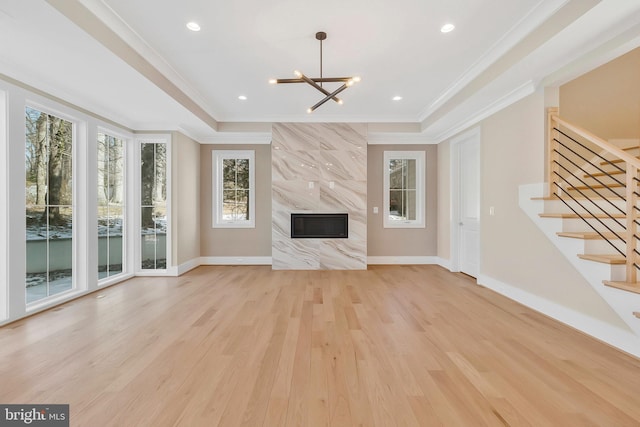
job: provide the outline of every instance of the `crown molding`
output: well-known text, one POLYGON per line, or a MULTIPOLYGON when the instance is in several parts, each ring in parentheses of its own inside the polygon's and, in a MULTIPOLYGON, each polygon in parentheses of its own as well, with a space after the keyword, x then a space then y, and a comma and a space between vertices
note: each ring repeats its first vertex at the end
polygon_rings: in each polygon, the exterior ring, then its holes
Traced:
POLYGON ((544 86, 558 87, 578 77, 583 74, 601 66, 623 55, 640 46, 640 23, 625 30, 611 39, 591 50, 582 54, 576 59, 543 79, 541 85, 544 86))
POLYGON ((391 145, 414 144, 426 145, 437 144, 437 141, 431 139, 423 133, 409 133, 387 132, 370 132, 367 137, 368 145, 391 145))
POLYGON ((357 114, 325 114, 321 112, 314 112, 310 114, 305 112, 293 115, 269 115, 259 116, 223 115, 218 118, 219 128, 225 123, 239 123, 243 122, 256 123, 419 123, 416 116, 412 115, 396 115, 376 116, 357 114))
POLYGON ((437 144, 450 138, 490 116, 516 102, 534 93, 536 88, 535 84, 531 79, 515 88, 506 94, 489 104, 484 108, 479 110, 477 113, 466 120, 460 121, 439 134, 433 139, 437 144))
POLYGON ((239 145, 243 144, 262 145, 270 145, 272 137, 271 132, 257 132, 253 133, 249 132, 219 132, 214 135, 198 140, 202 144, 220 144, 239 145))
POLYGON ((19 89, 26 91, 31 94, 41 97, 73 109, 79 112, 95 118, 113 126, 124 129, 131 132, 135 129, 134 123, 126 117, 117 115, 112 111, 106 111, 99 103, 90 101, 85 98, 81 99, 70 92, 66 92, 58 86, 50 84, 40 78, 25 70, 20 69, 13 64, 8 64, 0 60, 0 81, 19 89))
POLYGON ((533 10, 525 16, 518 22, 500 39, 493 45, 475 62, 450 86, 443 92, 427 107, 419 113, 418 121, 422 122, 437 110, 450 99, 475 79, 506 53, 513 48, 529 34, 535 29, 552 16, 569 2, 569 0, 559 0, 549 1, 541 0, 533 10))
POLYGON ((139 35, 113 10, 101 0, 79 0, 72 2, 64 0, 46 0, 49 4, 118 57, 137 71, 214 130, 217 128, 216 112, 210 110, 207 103, 198 92, 188 84, 186 80, 156 51, 139 35))
POLYGON ((83 5, 126 43, 176 86, 210 115, 215 118, 219 112, 210 110, 207 101, 187 81, 164 57, 153 48, 136 32, 109 6, 102 0, 78 0, 83 5))

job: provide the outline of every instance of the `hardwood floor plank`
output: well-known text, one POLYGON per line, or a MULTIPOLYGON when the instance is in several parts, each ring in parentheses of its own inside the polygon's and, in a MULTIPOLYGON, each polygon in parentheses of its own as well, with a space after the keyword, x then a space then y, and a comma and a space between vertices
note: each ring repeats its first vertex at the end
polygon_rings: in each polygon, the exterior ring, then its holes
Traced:
POLYGON ((366 271, 272 271, 269 266, 200 267, 179 278, 137 278, 100 291, 101 299, 91 295, 0 328, 0 401, 4 403, 70 403, 71 425, 130 426, 406 426, 640 426, 640 361, 473 283, 469 277, 434 266, 372 266, 366 271))
MULTIPOLYGON (((310 389, 309 385, 310 379, 311 351, 312 345, 311 341, 313 310, 313 304, 311 300, 305 298, 301 312, 301 318, 298 338, 296 343, 293 370, 289 400, 286 425, 291 426, 297 426, 308 424, 309 414, 310 389)), ((306 289, 311 289, 307 285, 306 289)), ((306 294, 310 294, 307 290, 306 294)))

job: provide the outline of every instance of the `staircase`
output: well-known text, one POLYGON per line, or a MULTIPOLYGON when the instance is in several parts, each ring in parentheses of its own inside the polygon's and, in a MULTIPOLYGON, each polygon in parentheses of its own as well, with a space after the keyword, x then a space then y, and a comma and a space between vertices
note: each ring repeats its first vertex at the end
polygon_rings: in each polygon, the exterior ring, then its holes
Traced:
POLYGON ((547 183, 543 186, 521 186, 520 203, 522 208, 639 338, 640 336, 640 284, 639 280, 640 262, 640 179, 638 173, 640 166, 640 140, 619 141, 615 144, 606 141, 579 127, 565 121, 559 117, 557 109, 548 109, 548 172, 547 183))

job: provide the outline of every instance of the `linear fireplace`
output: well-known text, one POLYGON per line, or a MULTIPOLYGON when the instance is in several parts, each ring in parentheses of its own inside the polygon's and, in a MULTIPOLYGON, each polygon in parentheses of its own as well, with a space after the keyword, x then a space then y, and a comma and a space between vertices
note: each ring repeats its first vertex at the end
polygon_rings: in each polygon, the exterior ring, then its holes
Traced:
POLYGON ((348 238, 348 214, 344 213, 291 213, 291 238, 348 238))

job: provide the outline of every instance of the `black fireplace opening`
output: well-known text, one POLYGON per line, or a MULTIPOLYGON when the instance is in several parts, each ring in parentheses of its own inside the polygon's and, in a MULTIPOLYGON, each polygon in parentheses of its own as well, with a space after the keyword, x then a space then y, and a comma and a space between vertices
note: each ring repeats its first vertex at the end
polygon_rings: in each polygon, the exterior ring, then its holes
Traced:
POLYGON ((291 238, 348 238, 348 214, 344 213, 291 213, 291 238))

